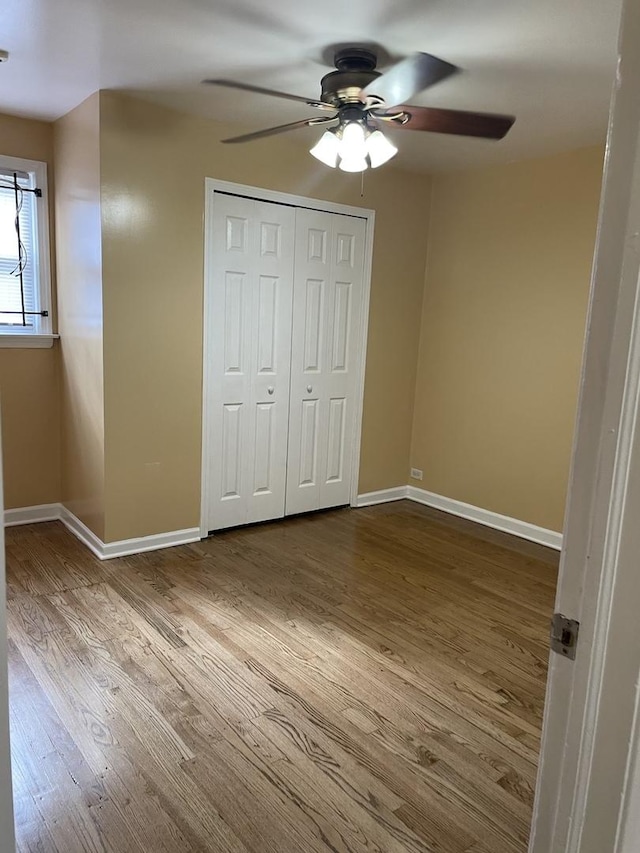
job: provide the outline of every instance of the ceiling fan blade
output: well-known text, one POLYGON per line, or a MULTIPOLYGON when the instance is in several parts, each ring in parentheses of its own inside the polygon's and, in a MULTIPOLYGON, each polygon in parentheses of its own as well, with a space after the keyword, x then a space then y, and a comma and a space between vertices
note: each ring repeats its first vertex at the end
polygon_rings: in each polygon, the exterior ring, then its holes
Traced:
POLYGON ((323 125, 334 120, 335 116, 329 117, 315 117, 266 129, 222 140, 223 143, 242 143, 265 137, 282 133, 307 126, 323 125))
POLYGON ((335 111, 335 108, 331 105, 318 100, 308 99, 304 97, 268 89, 236 81, 221 79, 206 79, 201 82, 205 84, 237 89, 254 93, 271 96, 303 103, 310 107, 326 110, 335 111))
POLYGON ((458 71, 458 67, 426 53, 416 53, 406 59, 401 61, 377 78, 364 88, 363 93, 369 96, 376 96, 384 100, 389 108, 407 100, 426 88, 452 75, 458 71))
POLYGON ((410 115, 409 121, 404 124, 392 123, 395 128, 494 139, 502 139, 507 133, 515 121, 515 117, 504 115, 404 105, 394 109, 394 113, 402 111, 410 115))

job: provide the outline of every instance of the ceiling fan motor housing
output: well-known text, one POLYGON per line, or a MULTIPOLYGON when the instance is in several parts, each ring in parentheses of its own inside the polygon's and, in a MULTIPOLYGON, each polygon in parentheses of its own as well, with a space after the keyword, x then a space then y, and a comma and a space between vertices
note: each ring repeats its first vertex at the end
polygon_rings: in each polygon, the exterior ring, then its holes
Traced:
POLYGON ((381 75, 376 71, 377 59, 374 53, 368 50, 360 48, 350 48, 336 52, 334 60, 337 70, 325 75, 321 81, 321 101, 337 106, 350 102, 356 103, 360 101, 359 92, 381 75))

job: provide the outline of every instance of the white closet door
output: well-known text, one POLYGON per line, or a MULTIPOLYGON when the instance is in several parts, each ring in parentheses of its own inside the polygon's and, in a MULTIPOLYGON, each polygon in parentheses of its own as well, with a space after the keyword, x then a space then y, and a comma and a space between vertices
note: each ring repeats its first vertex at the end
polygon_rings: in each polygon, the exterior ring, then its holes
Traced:
POLYGON ((286 515, 350 503, 351 465, 358 463, 353 457, 357 385, 356 364, 362 302, 365 232, 365 219, 302 209, 298 209, 296 215, 295 279, 293 305, 293 326, 286 515))
POLYGON ((224 194, 216 194, 212 227, 212 278, 213 319, 211 325, 213 366, 210 372, 212 403, 209 442, 210 476, 208 522, 211 530, 284 516, 285 497, 291 346, 291 325, 295 212, 293 208, 224 194))

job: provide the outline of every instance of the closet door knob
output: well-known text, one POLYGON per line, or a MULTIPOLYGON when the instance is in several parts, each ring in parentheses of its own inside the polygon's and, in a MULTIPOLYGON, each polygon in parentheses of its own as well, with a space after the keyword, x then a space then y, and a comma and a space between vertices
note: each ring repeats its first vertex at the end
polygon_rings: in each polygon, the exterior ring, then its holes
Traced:
POLYGON ((267 391, 269 395, 273 395, 274 391, 274 386, 269 386, 267 389, 267 391))
POLYGON ((307 391, 308 393, 312 393, 313 389, 311 385, 308 385, 307 387, 307 391))

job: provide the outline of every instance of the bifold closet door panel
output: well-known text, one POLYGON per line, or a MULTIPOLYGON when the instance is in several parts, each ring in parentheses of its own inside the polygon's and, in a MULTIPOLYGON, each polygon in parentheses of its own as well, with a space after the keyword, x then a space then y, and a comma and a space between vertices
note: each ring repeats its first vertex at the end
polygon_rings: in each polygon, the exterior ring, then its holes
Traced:
POLYGON ((216 192, 212 228, 212 286, 213 315, 209 330, 212 337, 212 399, 209 442, 210 474, 209 503, 209 529, 213 530, 284 516, 285 502, 291 349, 292 296, 294 260, 295 209, 216 192))
POLYGON ((353 457, 357 386, 357 360, 361 321, 366 222, 359 218, 299 208, 296 213, 296 230, 290 410, 286 508, 286 515, 350 503, 351 467, 358 462, 353 457))

